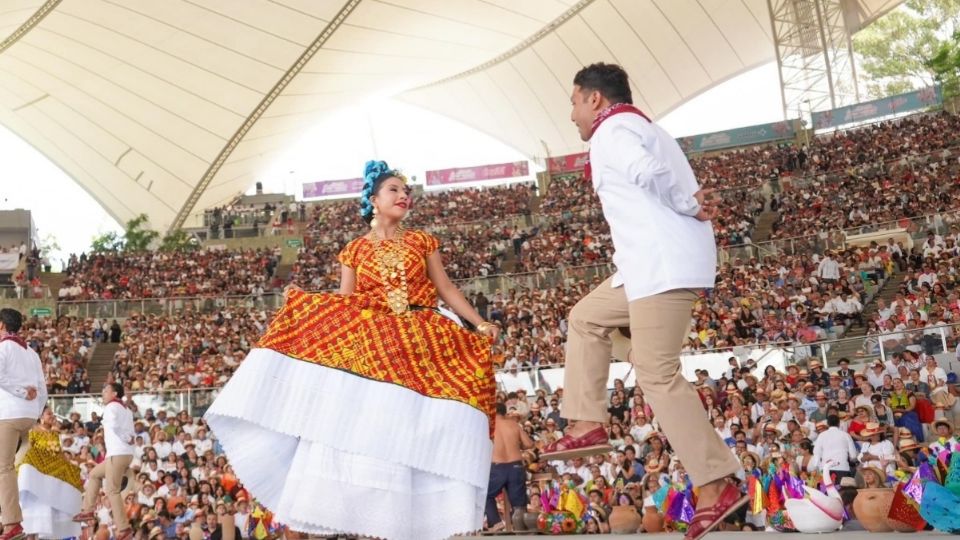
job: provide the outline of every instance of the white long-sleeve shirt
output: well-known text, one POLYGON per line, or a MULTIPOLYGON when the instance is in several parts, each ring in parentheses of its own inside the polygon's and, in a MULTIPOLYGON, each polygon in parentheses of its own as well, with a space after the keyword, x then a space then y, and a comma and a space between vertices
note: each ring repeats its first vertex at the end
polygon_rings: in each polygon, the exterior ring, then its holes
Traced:
POLYGON ((835 471, 850 472, 849 463, 858 459, 858 452, 850 435, 836 427, 831 427, 819 436, 814 444, 812 466, 821 468, 828 464, 831 470, 835 471))
POLYGON ((134 455, 134 447, 132 443, 135 435, 132 412, 125 406, 116 400, 107 404, 104 408, 102 422, 104 429, 104 439, 107 457, 126 455, 134 455))
POLYGON ((823 279, 830 279, 839 280, 840 276, 840 267, 837 261, 836 261, 831 258, 825 258, 820 263, 818 267, 817 274, 823 279))
POLYGON ((694 195, 700 188, 684 153, 675 139, 660 127, 633 113, 622 113, 609 116, 596 130, 591 139, 590 156, 593 186, 601 202, 604 215, 609 224, 615 251, 613 258, 617 271, 612 280, 612 287, 624 286, 627 299, 631 301, 675 289, 688 288, 709 288, 714 286, 716 270, 716 249, 712 224, 695 218, 700 209, 694 195))
POLYGON ((0 342, 0 420, 5 420, 27 418, 36 419, 40 417, 47 400, 47 389, 40 358, 34 350, 21 344, 19 339, 6 339, 0 342), (37 389, 37 396, 32 400, 26 400, 28 386, 37 389))

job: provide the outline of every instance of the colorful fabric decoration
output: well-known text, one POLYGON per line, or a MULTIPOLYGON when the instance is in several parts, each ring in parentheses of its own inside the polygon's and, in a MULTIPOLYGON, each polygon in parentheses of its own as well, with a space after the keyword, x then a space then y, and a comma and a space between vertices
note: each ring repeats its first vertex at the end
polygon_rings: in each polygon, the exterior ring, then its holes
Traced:
POLYGON ((907 496, 904 491, 905 484, 901 483, 895 489, 894 495, 888 515, 888 519, 894 520, 912 528, 917 531, 923 530, 926 524, 919 511, 919 504, 907 496))

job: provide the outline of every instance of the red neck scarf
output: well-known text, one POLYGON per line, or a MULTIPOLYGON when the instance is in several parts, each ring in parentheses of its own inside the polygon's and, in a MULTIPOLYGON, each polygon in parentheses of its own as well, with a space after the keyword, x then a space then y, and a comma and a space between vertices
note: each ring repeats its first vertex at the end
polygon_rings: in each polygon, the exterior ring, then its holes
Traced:
MULTIPOLYGON (((619 103, 608 106, 598 113, 592 124, 590 134, 590 140, 602 123, 614 115, 625 113, 637 114, 643 118, 648 122, 652 123, 648 116, 639 109, 631 104, 623 103, 619 103)), ((592 176, 592 170, 588 155, 587 161, 584 166, 584 179, 591 182, 592 176)))
POLYGON ((8 334, 1 338, 0 339, 0 344, 4 341, 12 341, 20 346, 25 349, 27 348, 27 343, 20 336, 13 334, 8 334))

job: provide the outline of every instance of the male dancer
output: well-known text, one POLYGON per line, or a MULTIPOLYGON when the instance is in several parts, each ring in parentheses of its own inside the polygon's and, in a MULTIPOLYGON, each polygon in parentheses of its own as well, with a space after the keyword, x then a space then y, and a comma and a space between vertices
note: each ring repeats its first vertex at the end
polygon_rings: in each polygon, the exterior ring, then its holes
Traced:
POLYGON ((633 105, 627 73, 618 65, 598 63, 583 68, 575 75, 571 117, 583 140, 591 143, 589 164, 586 171, 600 199, 616 250, 613 259, 618 271, 577 303, 570 313, 562 412, 565 418, 577 421, 567 435, 546 449, 544 459, 557 459, 609 450, 604 424, 607 419, 606 386, 612 347, 610 333, 620 327, 629 327, 636 380, 663 430, 700 493, 697 509, 687 533, 687 539, 699 539, 748 500, 727 479, 737 472, 740 465, 707 420, 697 394, 680 373, 679 355, 683 338, 689 330, 692 308, 700 290, 714 286, 716 267, 716 249, 711 220, 718 210, 709 190, 701 190, 681 147, 673 138, 633 105))
POLYGON ((17 334, 22 326, 23 317, 21 313, 13 309, 0 309, 0 511, 2 515, 3 529, 0 540, 18 540, 24 537, 18 484, 15 469, 15 457, 19 448, 27 445, 29 432, 39 418, 47 399, 47 390, 39 355, 17 334))
POLYGON ((121 401, 124 395, 123 385, 116 383, 109 383, 103 387, 102 396, 104 409, 102 422, 106 452, 106 459, 92 470, 85 486, 82 509, 73 519, 78 522, 90 521, 95 518, 94 510, 99 493, 105 482, 105 493, 109 499, 111 515, 116 528, 115 540, 130 540, 133 534, 120 493, 122 489, 122 481, 133 459, 135 434, 132 411, 121 401))

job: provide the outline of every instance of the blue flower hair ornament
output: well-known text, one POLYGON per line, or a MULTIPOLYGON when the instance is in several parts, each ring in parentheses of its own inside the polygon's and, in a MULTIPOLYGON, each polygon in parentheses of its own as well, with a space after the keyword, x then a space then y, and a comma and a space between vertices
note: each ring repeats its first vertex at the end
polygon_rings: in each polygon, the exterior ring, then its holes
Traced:
POLYGON ((372 216, 374 208, 371 199, 375 192, 378 183, 383 180, 390 177, 398 177, 406 183, 406 179, 397 169, 391 169, 385 161, 370 160, 365 164, 364 173, 364 183, 360 198, 360 214, 362 218, 366 219, 372 216))

